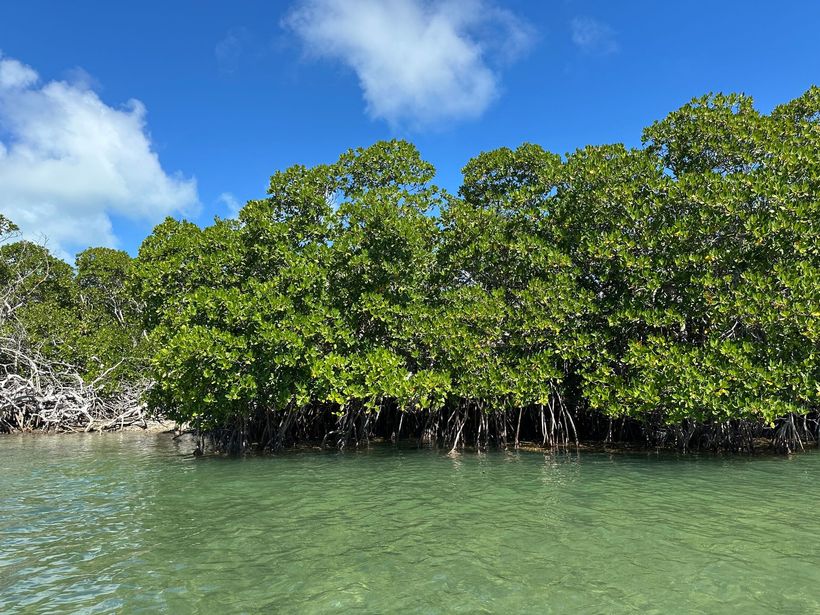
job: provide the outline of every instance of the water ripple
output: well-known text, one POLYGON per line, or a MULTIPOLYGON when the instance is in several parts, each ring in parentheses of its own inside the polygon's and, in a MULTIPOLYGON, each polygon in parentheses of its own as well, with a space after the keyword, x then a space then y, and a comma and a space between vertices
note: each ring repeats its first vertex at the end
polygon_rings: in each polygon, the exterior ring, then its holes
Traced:
POLYGON ((296 452, 269 458, 193 460, 190 445, 159 436, 124 434, 118 436, 4 437, 0 443, 0 613, 218 613, 293 612, 521 613, 820 612, 816 588, 820 579, 820 541, 815 530, 819 505, 820 455, 814 452, 790 458, 580 454, 496 453, 450 457, 435 451, 382 448, 346 453, 296 452))

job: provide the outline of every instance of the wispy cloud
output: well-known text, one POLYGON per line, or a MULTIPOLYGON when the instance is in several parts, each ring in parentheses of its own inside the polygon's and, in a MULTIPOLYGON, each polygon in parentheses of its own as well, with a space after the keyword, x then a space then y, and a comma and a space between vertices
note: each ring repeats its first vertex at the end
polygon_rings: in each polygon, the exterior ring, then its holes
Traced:
POLYGON ((571 21, 572 39, 573 43, 583 52, 593 55, 607 55, 618 52, 619 48, 615 31, 607 24, 588 17, 576 17, 571 21))
POLYGON ((228 216, 232 218, 237 216, 243 205, 231 192, 222 192, 217 198, 217 202, 224 206, 228 213, 228 216))
POLYGON ((51 248, 65 259, 74 251, 93 245, 117 245, 111 221, 112 215, 150 222, 160 221, 164 216, 196 207, 198 200, 195 180, 165 173, 153 148, 145 126, 146 109, 138 100, 130 100, 122 109, 109 106, 82 80, 41 82, 35 70, 15 59, 0 55, 0 140, 0 211, 19 225, 27 237, 47 238, 51 248))
POLYGON ((219 71, 224 74, 231 74, 237 71, 242 56, 246 53, 252 37, 248 29, 244 27, 235 27, 230 29, 216 45, 214 49, 214 53, 219 71))
POLYGON ((510 12, 482 0, 452 0, 432 2, 425 0, 300 0, 284 20, 284 25, 300 36, 309 55, 341 61, 357 74, 369 115, 392 123, 424 127, 450 121, 474 118, 482 114, 499 94, 499 69, 525 52, 533 40, 532 28, 510 12))

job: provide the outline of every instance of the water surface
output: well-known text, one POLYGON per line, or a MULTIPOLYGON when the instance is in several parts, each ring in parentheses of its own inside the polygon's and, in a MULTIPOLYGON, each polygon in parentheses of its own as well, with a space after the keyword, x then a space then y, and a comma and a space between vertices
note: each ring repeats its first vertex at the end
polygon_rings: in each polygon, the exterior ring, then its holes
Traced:
POLYGON ((820 454, 811 452, 791 457, 739 457, 585 453, 553 456, 536 453, 469 453, 453 458, 436 451, 379 447, 357 453, 292 452, 275 457, 242 459, 192 458, 192 444, 172 442, 168 436, 131 434, 63 436, 10 436, 0 438, 0 613, 348 613, 675 613, 820 613, 820 454))

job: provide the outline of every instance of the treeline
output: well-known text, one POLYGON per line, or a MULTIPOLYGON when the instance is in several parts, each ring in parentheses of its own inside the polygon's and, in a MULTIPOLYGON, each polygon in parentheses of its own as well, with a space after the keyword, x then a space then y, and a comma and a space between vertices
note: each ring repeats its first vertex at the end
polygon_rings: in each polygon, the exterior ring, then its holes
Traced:
MULTIPOLYGON (((151 408, 203 430, 224 450, 274 449, 304 440, 342 447, 372 438, 412 438, 448 446, 515 446, 525 440, 551 446, 583 440, 628 441, 684 447, 751 449, 760 437, 786 449, 817 439, 820 390, 820 89, 815 88, 766 115, 755 110, 750 97, 714 95, 695 100, 644 131, 642 148, 613 145, 588 147, 562 157, 530 144, 480 154, 466 165, 458 196, 434 186, 435 169, 406 141, 392 141, 346 152, 334 164, 292 167, 272 176, 267 198, 248 202, 236 219, 218 219, 207 229, 168 218, 144 241, 122 287, 129 311, 123 318, 146 332, 143 355, 153 382, 147 397, 151 408)), ((81 284, 83 267, 79 259, 73 283, 81 284)))

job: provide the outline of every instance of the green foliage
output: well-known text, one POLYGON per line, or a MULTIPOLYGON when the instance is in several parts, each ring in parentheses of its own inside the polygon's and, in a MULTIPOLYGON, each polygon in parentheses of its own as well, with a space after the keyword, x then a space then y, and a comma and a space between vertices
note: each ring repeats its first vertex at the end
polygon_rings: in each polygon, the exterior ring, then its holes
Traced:
POLYGON ((629 170, 636 155, 656 158, 658 170, 625 183, 636 192, 613 199, 612 170, 607 170, 604 192, 572 199, 600 212, 609 204, 605 217, 608 225, 621 225, 614 235, 604 231, 584 244, 598 247, 594 270, 606 306, 609 359, 585 374, 589 403, 611 415, 659 415, 674 423, 686 418, 704 422, 748 417, 769 423, 788 412, 805 413, 818 407, 818 328, 820 285, 818 182, 820 178, 818 106, 820 97, 816 88, 766 117, 755 111, 749 97, 716 95, 695 100, 645 132, 646 151, 616 155, 615 166, 629 170))
POLYGON ((630 150, 618 145, 583 148, 563 159, 534 145, 483 153, 467 164, 459 196, 450 195, 430 184, 435 171, 408 142, 392 141, 344 153, 335 164, 287 169, 272 176, 268 199, 249 202, 233 224, 221 221, 204 231, 168 220, 145 243, 138 259, 148 317, 158 349, 154 362, 160 403, 184 417, 235 418, 265 408, 323 406, 377 410, 386 402, 404 409, 436 409, 448 404, 477 404, 486 408, 546 404, 559 395, 613 416, 658 417, 671 422, 751 418, 769 423, 784 413, 816 410, 818 383, 818 180, 818 89, 766 115, 755 111, 750 97, 714 95, 695 100, 645 131, 646 148, 630 150))
POLYGON ((15 232, 19 231, 19 227, 10 220, 1 214, 0 215, 0 238, 5 238, 15 232))
MULTIPOLYGON (((820 90, 813 88, 797 99, 762 115, 744 95, 711 95, 694 100, 645 130, 642 149, 613 145, 588 147, 562 157, 530 144, 483 153, 467 163, 460 192, 454 196, 432 184, 436 172, 407 141, 392 141, 348 151, 332 164, 291 167, 272 176, 266 198, 248 202, 235 220, 217 220, 206 229, 168 218, 145 240, 135 261, 115 250, 91 249, 78 255, 76 272, 24 242, 0 247, 0 276, 26 268, 34 270, 25 318, 41 340, 62 340, 55 352, 82 357, 89 370, 111 364, 115 356, 151 355, 152 404, 175 418, 213 427, 254 419, 261 412, 302 410, 377 413, 386 408, 430 413, 445 408, 530 408, 556 404, 649 421, 713 423, 741 419, 770 424, 785 414, 817 411, 820 384, 820 90)), ((0 217, 0 233, 15 229, 0 217)))
POLYGON ((436 221, 427 214, 442 203, 442 193, 428 182, 434 172, 409 143, 391 142, 345 153, 336 163, 308 169, 298 166, 272 176, 268 198, 247 203, 236 222, 220 221, 202 232, 169 220, 162 224, 140 249, 137 279, 156 353, 152 362, 157 380, 153 401, 177 417, 214 425, 255 411, 257 407, 284 408, 326 403, 340 407, 354 403, 374 410, 384 399, 428 406, 442 401, 430 388, 437 376, 426 372, 419 377, 419 352, 413 342, 413 314, 424 314, 435 260, 436 221))
MULTIPOLYGON (((6 337, 25 341, 27 352, 34 352, 50 361, 71 366, 89 382, 104 373, 115 371, 106 382, 112 388, 138 379, 144 366, 141 342, 140 311, 127 288, 127 280, 131 274, 132 260, 126 253, 105 248, 91 248, 78 255, 76 272, 67 264, 51 255, 45 247, 26 241, 18 241, 0 246, 0 283, 5 303, 0 333, 6 337)), ((4 218, 9 233, 16 228, 4 218)))

